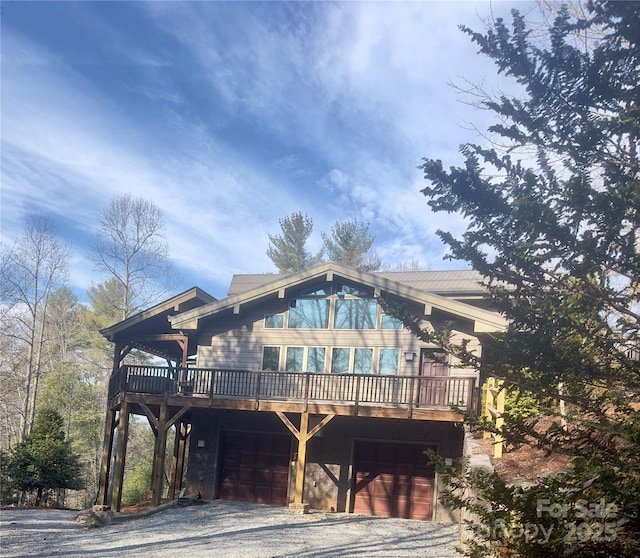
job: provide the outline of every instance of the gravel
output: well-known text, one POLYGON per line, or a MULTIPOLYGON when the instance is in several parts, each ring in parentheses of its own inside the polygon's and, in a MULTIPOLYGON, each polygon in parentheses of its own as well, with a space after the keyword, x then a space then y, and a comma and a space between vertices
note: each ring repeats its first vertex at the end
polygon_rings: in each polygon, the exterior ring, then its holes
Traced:
POLYGON ((183 556, 201 558, 219 555, 229 558, 273 558, 294 557, 327 558, 341 556, 453 558, 459 556, 455 550, 458 540, 458 526, 454 524, 393 519, 316 511, 304 515, 290 513, 286 508, 237 503, 216 500, 200 506, 174 507, 155 514, 116 522, 102 528, 88 530, 74 521, 77 511, 4 509, 0 511, 0 555, 4 558, 33 557, 137 557, 153 558, 183 556))

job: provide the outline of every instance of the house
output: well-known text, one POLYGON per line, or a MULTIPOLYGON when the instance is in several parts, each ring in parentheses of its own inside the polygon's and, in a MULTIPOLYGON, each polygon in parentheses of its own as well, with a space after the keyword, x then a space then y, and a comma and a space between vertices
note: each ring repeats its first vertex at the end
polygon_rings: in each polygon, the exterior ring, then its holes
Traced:
POLYGON ((394 272, 364 273, 330 262, 291 275, 234 275, 227 298, 217 300, 196 287, 102 331, 116 346, 110 385, 98 503, 119 511, 130 414, 146 417, 156 437, 151 487, 153 504, 161 503, 167 442, 170 429, 174 438, 169 493, 171 499, 181 492, 215 498, 427 520, 449 520, 453 516, 437 503, 438 479, 424 452, 429 447, 445 458, 458 458, 463 452, 462 410, 478 409, 478 372, 463 367, 405 329, 399 320, 383 312, 379 298, 397 300, 427 328, 448 323, 457 339, 468 339, 469 348, 480 354, 485 336, 506 327, 503 318, 488 308, 478 274, 470 271, 394 272), (133 348, 165 359, 167 366, 127 364, 126 357, 133 348))

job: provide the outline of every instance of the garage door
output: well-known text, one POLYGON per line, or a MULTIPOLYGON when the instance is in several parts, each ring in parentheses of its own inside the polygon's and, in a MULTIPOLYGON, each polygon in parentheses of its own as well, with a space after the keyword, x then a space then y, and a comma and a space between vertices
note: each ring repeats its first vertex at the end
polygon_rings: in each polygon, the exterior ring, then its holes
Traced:
POLYGON ((354 465, 355 473, 354 512, 362 514, 411 519, 431 520, 433 515, 433 504, 435 477, 433 467, 429 466, 424 452, 427 446, 420 446, 386 443, 361 442, 356 444, 354 465))
POLYGON ((287 505, 287 499, 291 437, 287 435, 277 435, 261 433, 231 432, 223 432, 221 439, 221 467, 219 493, 221 499, 277 505, 287 505))

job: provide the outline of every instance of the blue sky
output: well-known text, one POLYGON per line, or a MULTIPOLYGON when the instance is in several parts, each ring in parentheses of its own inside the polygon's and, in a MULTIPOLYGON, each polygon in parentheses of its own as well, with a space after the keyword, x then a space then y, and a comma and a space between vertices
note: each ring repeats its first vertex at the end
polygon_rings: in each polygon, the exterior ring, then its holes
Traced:
POLYGON ((460 162, 459 144, 480 139, 469 123, 485 128, 491 116, 464 104, 448 83, 469 80, 492 90, 499 86, 493 66, 457 28, 460 23, 482 30, 482 18, 507 16, 513 6, 526 13, 534 8, 532 2, 422 2, 2 2, 2 33, 2 241, 13 242, 27 213, 45 212, 53 218, 61 236, 73 246, 70 284, 79 292, 101 279, 87 258, 98 212, 114 195, 128 193, 153 200, 163 210, 170 252, 180 276, 176 291, 198 285, 217 297, 224 296, 232 274, 277 271, 266 255, 269 233, 279 233, 278 219, 298 210, 307 213, 315 223, 310 248, 320 248, 320 231, 329 231, 335 220, 354 219, 369 221, 377 252, 391 269, 400 261, 418 260, 424 269, 462 267, 460 263, 442 261, 445 250, 434 232, 439 228, 461 232, 463 223, 458 217, 431 213, 420 190, 426 185, 417 167, 423 157, 441 158, 448 165, 460 162))

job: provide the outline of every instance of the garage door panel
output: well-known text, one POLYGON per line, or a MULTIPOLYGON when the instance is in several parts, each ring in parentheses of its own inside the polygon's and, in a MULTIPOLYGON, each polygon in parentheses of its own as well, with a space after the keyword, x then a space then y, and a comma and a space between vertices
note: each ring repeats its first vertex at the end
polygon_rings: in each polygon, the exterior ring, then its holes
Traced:
POLYGON ((383 442, 361 442, 356 445, 355 460, 354 512, 381 516, 418 519, 432 519, 433 499, 435 472, 428 464, 428 460, 424 453, 426 446, 398 444, 383 442))
POLYGON ((289 436, 240 432, 223 432, 221 438, 221 447, 219 497, 225 499, 286 506, 289 480, 289 461, 291 440, 289 436))
POLYGON ((289 473, 288 468, 282 471, 278 470, 272 470, 272 484, 275 486, 288 486, 288 479, 289 473))

